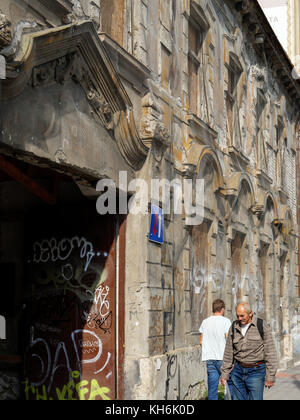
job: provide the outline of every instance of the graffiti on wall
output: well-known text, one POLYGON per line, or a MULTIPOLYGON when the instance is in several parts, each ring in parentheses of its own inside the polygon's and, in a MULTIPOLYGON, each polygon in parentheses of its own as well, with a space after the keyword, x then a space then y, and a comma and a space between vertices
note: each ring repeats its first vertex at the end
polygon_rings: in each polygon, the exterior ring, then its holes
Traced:
MULTIPOLYGON (((65 342, 58 342, 54 357, 52 357, 51 344, 44 339, 39 338, 34 340, 29 346, 27 353, 27 360, 30 362, 35 361, 37 366, 36 373, 36 379, 32 378, 25 381, 25 393, 26 399, 53 399, 52 395, 54 390, 58 400, 81 399, 87 399, 92 400, 98 397, 108 400, 110 391, 109 387, 100 387, 97 377, 100 373, 104 371, 111 361, 111 353, 107 352, 106 361, 103 355, 103 344, 101 339, 93 332, 86 330, 76 330, 71 335, 71 339, 74 347, 73 349, 76 356, 76 364, 79 370, 72 371, 73 357, 65 342), (80 380, 82 376, 82 364, 90 364, 94 366, 93 373, 93 378, 90 382, 86 380, 80 380), (55 386, 55 376, 61 374, 61 370, 65 370, 69 380, 62 388, 55 386), (103 364, 100 369, 94 370, 98 362, 103 364), (82 360, 81 355, 89 353, 89 357, 82 360), (88 399, 86 394, 90 394, 88 399), (76 384, 75 379, 79 380, 76 384), (83 339, 78 337, 86 337, 83 339)), ((111 371, 107 375, 107 379, 112 373, 111 371)))
POLYGON ((31 254, 28 258, 28 275, 30 279, 31 289, 27 294, 27 312, 26 316, 28 335, 25 359, 25 378, 23 382, 25 398, 29 400, 81 400, 110 399, 114 396, 115 366, 114 344, 115 334, 113 321, 115 296, 109 272, 111 268, 108 249, 99 249, 90 241, 83 237, 75 236, 68 238, 59 239, 53 238, 34 242, 31 254))

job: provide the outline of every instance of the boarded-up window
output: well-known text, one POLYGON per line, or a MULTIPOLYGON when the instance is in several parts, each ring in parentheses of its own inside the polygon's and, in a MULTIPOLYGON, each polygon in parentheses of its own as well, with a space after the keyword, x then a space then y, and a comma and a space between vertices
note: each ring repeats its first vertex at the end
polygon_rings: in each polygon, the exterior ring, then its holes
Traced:
POLYGON ((267 100, 262 90, 258 88, 257 93, 256 113, 257 125, 257 158, 258 168, 266 173, 268 172, 268 166, 267 147, 263 132, 265 128, 265 122, 266 120, 265 115, 267 100))
POLYGON ((208 257, 210 246, 209 248, 208 236, 211 224, 209 222, 205 222, 193 229, 192 236, 192 265, 191 288, 191 331, 197 333, 202 322, 208 315, 208 282, 209 278, 208 265, 208 257))
POLYGON ((233 308, 235 307, 239 299, 241 299, 243 291, 242 290, 242 279, 243 275, 244 253, 243 246, 245 238, 244 234, 237 232, 236 233, 233 240, 231 244, 231 250, 232 272, 232 288, 233 308))
POLYGON ((285 189, 286 169, 286 164, 287 144, 287 140, 284 136, 284 123, 283 118, 279 115, 276 127, 276 149, 277 147, 276 163, 277 169, 276 167, 277 177, 277 184, 283 189, 285 189))
POLYGON ((163 46, 165 45, 161 44, 161 63, 162 67, 161 72, 161 83, 163 88, 167 91, 169 91, 170 87, 170 74, 172 62, 172 56, 168 49, 163 46))
POLYGON ((268 274, 268 269, 269 265, 268 263, 268 259, 270 244, 267 244, 263 242, 260 243, 259 258, 259 265, 261 280, 261 286, 263 287, 264 303, 264 312, 261 311, 261 315, 266 316, 265 312, 269 293, 268 274))
POLYGON ((189 55, 188 59, 189 81, 189 106, 191 113, 196 114, 198 113, 198 94, 199 72, 200 62, 198 57, 200 46, 200 40, 201 34, 199 30, 191 23, 189 23, 189 55))
POLYGON ((110 36, 117 42, 123 46, 124 36, 124 23, 125 25, 124 19, 125 3, 124 5, 125 0, 101 0, 101 31, 106 33, 110 36))
POLYGON ((228 68, 228 85, 226 101, 228 127, 230 142, 234 146, 240 150, 241 144, 241 139, 239 115, 239 105, 237 100, 238 84, 243 70, 241 65, 238 59, 234 53, 230 53, 230 58, 228 68))
POLYGON ((189 22, 188 35, 188 62, 189 84, 189 109, 192 114, 199 115, 200 109, 200 97, 201 81, 200 83, 201 75, 201 62, 203 62, 202 55, 202 46, 207 32, 209 28, 209 23, 202 8, 194 2, 191 2, 191 14, 189 22))

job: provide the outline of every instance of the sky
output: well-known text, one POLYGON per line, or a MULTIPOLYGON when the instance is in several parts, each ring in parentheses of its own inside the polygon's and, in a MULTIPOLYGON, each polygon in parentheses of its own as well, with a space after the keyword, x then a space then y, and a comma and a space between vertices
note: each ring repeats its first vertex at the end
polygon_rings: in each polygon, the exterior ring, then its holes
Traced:
POLYGON ((287 52, 288 49, 288 13, 287 0, 258 0, 266 15, 273 29, 282 45, 287 52))

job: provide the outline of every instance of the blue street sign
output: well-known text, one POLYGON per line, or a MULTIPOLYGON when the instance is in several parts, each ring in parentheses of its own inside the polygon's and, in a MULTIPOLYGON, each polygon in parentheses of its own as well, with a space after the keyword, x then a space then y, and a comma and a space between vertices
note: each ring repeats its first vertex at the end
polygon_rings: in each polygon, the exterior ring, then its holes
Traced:
POLYGON ((152 207, 151 214, 151 220, 150 227, 149 240, 156 243, 163 244, 164 240, 164 219, 163 210, 157 206, 153 205, 152 207))

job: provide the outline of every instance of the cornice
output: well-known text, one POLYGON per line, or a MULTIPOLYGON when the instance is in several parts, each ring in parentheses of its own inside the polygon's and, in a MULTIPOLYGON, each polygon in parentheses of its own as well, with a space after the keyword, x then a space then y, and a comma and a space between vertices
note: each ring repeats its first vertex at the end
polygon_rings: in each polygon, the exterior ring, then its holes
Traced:
POLYGON ((257 0, 231 0, 227 2, 229 7, 237 14, 240 16, 240 21, 244 28, 248 34, 249 41, 252 45, 255 51, 264 53, 275 78, 284 89, 290 102, 295 106, 296 105, 300 110, 300 80, 293 77, 294 71, 293 73, 294 67, 288 55, 280 43, 257 0))

